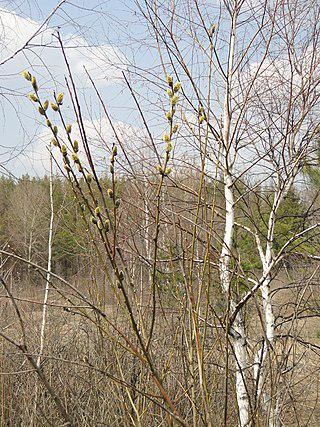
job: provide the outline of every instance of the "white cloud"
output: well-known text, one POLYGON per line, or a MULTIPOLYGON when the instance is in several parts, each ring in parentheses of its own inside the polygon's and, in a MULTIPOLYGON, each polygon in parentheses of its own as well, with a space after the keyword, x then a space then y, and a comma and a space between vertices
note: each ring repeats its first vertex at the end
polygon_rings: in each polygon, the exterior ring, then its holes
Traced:
MULTIPOLYGON (((118 47, 106 44, 100 45, 90 45, 87 40, 81 37, 70 34, 63 37, 67 56, 76 79, 80 86, 84 87, 89 84, 84 68, 84 65, 99 87, 118 81, 122 76, 122 70, 126 69, 127 65, 127 61, 124 55, 120 51, 118 47)), ((16 72, 26 68, 31 64, 36 73, 38 67, 43 75, 46 66, 50 73, 58 79, 62 77, 65 72, 62 55, 58 42, 53 35, 54 29, 49 27, 44 27, 39 32, 32 40, 27 48, 1 67, 1 75, 5 74, 7 70, 11 72, 15 69, 16 72)), ((4 9, 0 9, 0 62, 4 61, 24 46, 31 37, 39 30, 41 23, 28 19, 22 17, 14 13, 4 9)))
MULTIPOLYGON (((107 171, 109 166, 109 157, 112 147, 114 141, 118 147, 118 161, 121 161, 117 168, 130 170, 119 145, 114 136, 114 133, 107 119, 102 117, 102 119, 84 120, 84 124, 87 138, 92 156, 95 164, 99 172, 107 171)), ((30 146, 13 161, 10 165, 10 170, 16 170, 19 175, 27 172, 32 175, 41 176, 49 173, 50 167, 50 156, 48 148, 52 135, 50 131, 46 129, 37 137, 30 146)), ((121 121, 115 121, 114 124, 117 134, 124 148, 132 166, 135 168, 141 163, 141 159, 146 158, 146 154, 151 151, 147 145, 147 139, 143 129, 130 125, 121 121)), ((77 124, 78 123, 72 123, 72 140, 78 140, 79 144, 79 157, 82 163, 88 166, 86 161, 85 154, 77 124)), ((53 154, 59 165, 62 166, 61 157, 58 148, 53 147, 53 154)), ((70 145, 68 142, 63 129, 59 128, 58 134, 69 149, 70 145)))

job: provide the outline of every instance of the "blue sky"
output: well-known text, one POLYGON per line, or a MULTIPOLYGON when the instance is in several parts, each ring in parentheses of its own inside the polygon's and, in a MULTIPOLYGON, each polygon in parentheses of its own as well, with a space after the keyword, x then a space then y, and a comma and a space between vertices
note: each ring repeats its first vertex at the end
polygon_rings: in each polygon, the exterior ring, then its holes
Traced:
MULTIPOLYGON (((101 1, 96 0, 84 1, 74 0, 60 9, 32 43, 29 49, 18 54, 12 59, 0 66, 1 91, 0 118, 0 163, 16 176, 26 173, 33 175, 43 174, 47 166, 47 152, 42 136, 44 129, 32 103, 25 97, 29 90, 28 83, 21 78, 20 73, 25 68, 37 76, 44 97, 50 97, 53 90, 64 91, 64 77, 66 72, 62 57, 52 33, 59 26, 62 35, 83 103, 87 110, 86 117, 99 124, 101 109, 83 70, 84 64, 95 80, 104 99, 114 119, 120 122, 122 129, 127 125, 137 127, 137 118, 130 95, 121 77, 121 70, 126 70, 132 61, 137 65, 144 68, 154 64, 156 57, 139 44, 139 40, 146 35, 146 28, 132 12, 135 2, 101 1), (128 35, 134 39, 128 43, 128 35), (7 164, 9 157, 13 159, 7 164)), ((0 40, 0 62, 22 47, 28 38, 32 35, 58 2, 50 0, 30 1, 0 2, 1 33, 0 40)), ((105 140, 111 139, 110 130, 106 126, 106 122, 102 121, 105 140)), ((64 107, 67 116, 72 120, 70 101, 66 100, 64 107)))

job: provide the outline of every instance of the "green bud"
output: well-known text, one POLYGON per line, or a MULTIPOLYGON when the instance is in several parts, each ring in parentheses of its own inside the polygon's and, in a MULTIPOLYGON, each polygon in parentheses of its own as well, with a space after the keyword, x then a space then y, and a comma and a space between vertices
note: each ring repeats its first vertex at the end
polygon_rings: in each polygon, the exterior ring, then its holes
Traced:
POLYGON ((50 104, 52 109, 55 111, 58 111, 59 109, 59 108, 55 103, 51 102, 50 104))
POLYGON ((60 149, 61 152, 64 157, 67 153, 67 149, 65 145, 62 145, 60 149))
POLYGON ((167 83, 170 85, 172 85, 173 80, 171 75, 167 75, 166 78, 167 83))
POLYGON ((72 153, 71 158, 75 163, 79 163, 79 159, 77 155, 74 153, 72 153))
POLYGON ((180 90, 182 85, 181 86, 181 82, 178 82, 174 85, 173 90, 174 92, 178 92, 180 90))
POLYGON ((34 102, 38 102, 38 98, 37 97, 34 93, 30 93, 28 96, 30 100, 34 102))
POLYGON ((172 151, 173 147, 171 142, 169 141, 167 144, 166 149, 166 153, 168 153, 172 151))
POLYGON ((21 73, 21 74, 27 81, 31 81, 32 77, 29 71, 26 70, 21 73))
POLYGON ((58 133, 58 129, 56 125, 55 127, 54 125, 53 130, 54 135, 57 135, 58 133))
POLYGON ((50 101, 46 100, 43 105, 43 109, 46 111, 48 107, 49 103, 49 102, 50 101))
POLYGON ((120 199, 117 199, 115 202, 115 207, 118 208, 119 207, 121 202, 120 199))
POLYGON ((37 84, 36 79, 33 75, 31 79, 31 83, 32 85, 34 90, 37 91, 38 91, 38 87, 37 84))
POLYGON ((88 183, 90 183, 92 182, 92 178, 91 174, 87 174, 87 178, 86 176, 88 183))
POLYGON ((66 164, 70 165, 70 161, 68 155, 66 155, 68 154, 64 155, 63 160, 64 164, 66 164))
POLYGON ((168 133, 165 133, 163 137, 163 140, 166 142, 170 142, 170 135, 169 137, 168 133))
POLYGON ((166 117, 169 121, 172 120, 172 115, 170 111, 169 110, 166 114, 166 117))
POLYGON ((53 139, 52 137, 51 142, 54 146, 58 146, 58 142, 54 137, 53 139))
POLYGON ((171 173, 172 169, 171 167, 170 167, 166 169, 164 174, 166 175, 164 176, 167 176, 171 173))
POLYGON ((46 125, 49 127, 53 126, 52 125, 49 119, 46 119, 46 125))
POLYGON ((177 124, 173 127, 172 132, 175 133, 178 131, 179 125, 177 124))
POLYGON ((163 174, 163 170, 161 166, 159 165, 156 166, 157 171, 161 174, 163 174))
POLYGON ((41 115, 45 115, 45 110, 40 106, 39 105, 38 110, 41 115))
POLYGON ((63 100, 63 96, 65 96, 61 93, 58 93, 57 97, 57 101, 58 105, 62 105, 63 100))
POLYGON ((199 124, 202 124, 205 118, 203 117, 205 116, 201 116, 199 119, 199 124))
POLYGON ((174 95, 173 94, 171 90, 172 89, 167 89, 167 93, 170 98, 174 95))
POLYGON ((172 106, 175 106, 178 102, 179 99, 177 95, 174 95, 170 100, 172 106))
POLYGON ((73 143, 73 149, 75 153, 77 153, 79 149, 79 145, 77 140, 76 139, 73 143))
POLYGON ((67 134, 70 134, 72 130, 72 128, 71 124, 67 124, 69 125, 66 125, 66 130, 67 134))
POLYGON ((105 222, 105 231, 108 232, 110 228, 110 223, 108 219, 106 219, 105 222))
POLYGON ((93 224, 97 224, 97 219, 93 216, 91 216, 90 220, 93 224))

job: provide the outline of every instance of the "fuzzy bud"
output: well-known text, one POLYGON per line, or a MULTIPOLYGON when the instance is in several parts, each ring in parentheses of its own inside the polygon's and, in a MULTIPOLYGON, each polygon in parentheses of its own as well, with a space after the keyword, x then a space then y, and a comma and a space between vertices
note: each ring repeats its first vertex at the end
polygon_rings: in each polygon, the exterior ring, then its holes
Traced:
POLYGON ((171 142, 169 141, 167 144, 166 149, 166 153, 170 153, 172 151, 173 147, 171 142))
POLYGON ((100 214, 101 212, 101 210, 99 206, 97 206, 94 211, 96 215, 100 214))
POLYGON ((38 110, 40 114, 41 115, 45 115, 45 110, 40 106, 39 105, 38 110))
POLYGON ((166 169, 164 175, 167 176, 171 173, 172 169, 171 167, 170 167, 166 169))
POLYGON ((111 198, 113 198, 113 191, 110 187, 107 191, 108 196, 111 198))
POLYGON ((56 101, 57 100, 58 105, 62 105, 63 100, 63 96, 65 96, 61 93, 58 93, 57 97, 56 101))
POLYGON ((87 182, 90 183, 92 182, 92 178, 91 174, 87 174, 87 178, 86 176, 87 180, 87 182))
POLYGON ((169 137, 168 133, 165 133, 163 137, 164 142, 170 142, 170 135, 169 137))
POLYGON ((170 85, 172 85, 173 80, 171 75, 167 75, 166 78, 167 83, 170 85))
POLYGON ((92 215, 90 219, 91 223, 96 224, 97 224, 97 219, 93 216, 92 215))
POLYGON ((31 81, 32 77, 29 71, 26 70, 21 73, 21 74, 27 81, 31 81))
POLYGON ((157 171, 161 174, 163 174, 163 170, 161 166, 159 165, 156 166, 157 171))
POLYGON ((46 119, 46 125, 49 127, 53 126, 52 125, 49 119, 46 119))
POLYGON ((51 142, 54 146, 58 146, 58 142, 54 137, 53 139, 52 137, 51 142))
POLYGON ((34 93, 30 93, 28 96, 30 100, 34 102, 38 102, 38 98, 37 97, 34 93))
POLYGON ((71 124, 67 124, 69 125, 66 125, 66 130, 67 134, 70 134, 72 130, 72 128, 71 124))
POLYGON ((46 111, 48 107, 49 103, 49 102, 47 99, 43 104, 43 109, 46 111))
POLYGON ((62 145, 60 151, 61 149, 61 152, 63 156, 67 155, 67 149, 65 145, 62 145))
POLYGON ((170 98, 174 95, 173 94, 171 90, 172 89, 167 89, 167 93, 170 98))
POLYGON ((172 130, 173 133, 176 133, 178 131, 179 125, 177 124, 175 125, 174 126, 172 130))
POLYGON ((120 199, 117 199, 115 202, 115 207, 118 208, 119 207, 121 202, 120 203, 120 199))
POLYGON ((111 164, 109 169, 111 174, 114 174, 114 168, 112 164, 111 164))
POLYGON ((70 168, 69 164, 65 164, 64 167, 67 172, 70 172, 71 170, 71 166, 70 168))
POLYGON ((37 84, 36 79, 33 75, 31 79, 31 83, 32 85, 34 90, 37 91, 38 91, 38 87, 37 84))
POLYGON ((204 116, 201 116, 199 119, 199 124, 202 124, 204 120, 204 116))
POLYGON ((172 106, 175 106, 178 102, 179 99, 177 95, 174 95, 170 100, 172 106))
POLYGON ((58 129, 56 125, 55 127, 54 125, 53 130, 54 135, 57 135, 58 133, 58 129))
POLYGON ((117 150, 117 146, 114 145, 112 151, 113 156, 117 156, 118 152, 117 150))
POLYGON ((182 85, 181 86, 181 82, 178 82, 174 85, 173 90, 174 92, 178 92, 180 90, 182 85))
POLYGON ((102 224, 101 220, 98 220, 97 223, 98 228, 101 230, 102 230, 102 224))
POLYGON ((104 226, 105 224, 105 231, 108 232, 110 228, 110 223, 108 219, 106 219, 105 222, 104 226))
POLYGON ((79 149, 79 145, 77 140, 76 139, 73 143, 73 149, 75 153, 77 153, 79 149))
POLYGON ((50 104, 52 109, 55 111, 58 111, 59 109, 59 108, 55 103, 51 102, 50 104))
POLYGON ((77 155, 74 153, 72 153, 71 158, 74 162, 75 163, 79 163, 79 159, 77 155))
POLYGON ((170 121, 172 120, 172 114, 169 110, 166 114, 166 118, 170 121))

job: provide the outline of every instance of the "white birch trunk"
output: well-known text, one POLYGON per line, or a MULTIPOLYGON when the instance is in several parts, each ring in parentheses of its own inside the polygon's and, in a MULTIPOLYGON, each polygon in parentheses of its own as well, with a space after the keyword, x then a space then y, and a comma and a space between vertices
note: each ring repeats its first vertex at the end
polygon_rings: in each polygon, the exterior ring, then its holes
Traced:
MULTIPOLYGON (((261 292, 263 303, 263 308, 265 323, 265 329, 266 339, 255 358, 254 371, 254 379, 256 383, 257 391, 257 401, 261 398, 265 374, 265 360, 275 337, 275 320, 272 303, 270 289, 272 278, 270 270, 270 265, 274 262, 273 245, 275 224, 277 211, 282 201, 291 185, 292 180, 289 180, 288 185, 281 189, 280 183, 278 181, 278 188, 275 194, 272 209, 269 216, 266 248, 264 254, 261 247, 259 249, 260 256, 263 267, 263 274, 265 278, 261 286, 261 292)), ((278 410, 274 411, 273 408, 270 408, 268 424, 269 427, 279 427, 279 417, 278 410)), ((265 409, 267 412, 270 401, 267 392, 264 392, 264 403, 265 409)))
POLYGON ((41 362, 41 358, 43 354, 45 338, 46 321, 47 315, 47 305, 49 293, 50 282, 51 276, 52 254, 52 248, 53 226, 54 216, 53 193, 53 162, 52 158, 51 145, 50 148, 50 176, 49 180, 50 202, 50 220, 48 240, 48 257, 47 268, 46 283, 43 304, 42 319, 40 335, 40 347, 39 354, 37 360, 37 365, 40 366, 41 362))
MULTIPOLYGON (((53 192, 53 169, 52 148, 50 143, 50 167, 49 186, 50 208, 50 221, 49 225, 48 246, 48 256, 47 267, 46 282, 44 296, 43 300, 42 319, 40 333, 40 346, 38 355, 36 363, 37 367, 41 367, 41 362, 44 350, 47 315, 48 302, 50 283, 51 276, 52 258, 52 247, 53 229, 54 215, 53 192)), ((31 425, 35 425, 35 418, 37 410, 38 402, 38 383, 36 383, 35 390, 34 412, 32 416, 31 425)))
MULTIPOLYGON (((246 339, 243 318, 240 310, 235 319, 232 328, 230 332, 234 353, 236 360, 236 390, 239 415, 239 427, 245 427, 249 425, 249 401, 246 386, 246 370, 248 366, 247 359, 246 339)), ((225 228, 222 248, 220 258, 220 278, 222 287, 227 298, 229 298, 230 293, 231 281, 230 263, 231 259, 233 241, 234 221, 234 198, 232 186, 233 184, 231 176, 225 171, 224 179, 225 191, 225 203, 226 211, 225 228)), ((231 297, 230 306, 233 311, 235 304, 231 297)))
MULTIPOLYGON (((235 307, 235 303, 232 298, 231 289, 231 280, 230 263, 232 254, 233 242, 233 235, 235 223, 234 216, 234 201, 232 171, 232 161, 230 161, 230 150, 231 111, 230 107, 233 78, 233 70, 235 51, 236 36, 237 16, 237 1, 235 0, 233 3, 229 53, 228 60, 228 66, 225 90, 225 95, 223 117, 223 145, 224 157, 223 161, 224 173, 224 182, 225 204, 226 215, 222 249, 220 256, 219 264, 221 285, 226 296, 226 298, 230 298, 230 307, 232 311, 235 307)), ((245 427, 249 425, 249 400, 246 385, 246 370, 248 366, 247 359, 247 347, 244 324, 241 311, 239 311, 235 318, 230 332, 231 340, 236 361, 236 391, 239 415, 239 427, 245 427)))

